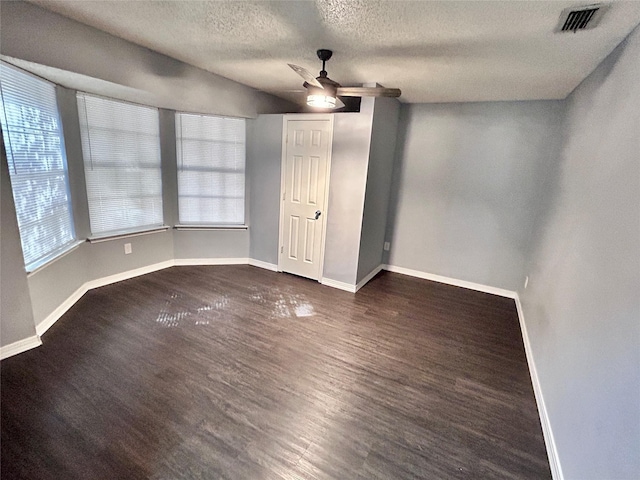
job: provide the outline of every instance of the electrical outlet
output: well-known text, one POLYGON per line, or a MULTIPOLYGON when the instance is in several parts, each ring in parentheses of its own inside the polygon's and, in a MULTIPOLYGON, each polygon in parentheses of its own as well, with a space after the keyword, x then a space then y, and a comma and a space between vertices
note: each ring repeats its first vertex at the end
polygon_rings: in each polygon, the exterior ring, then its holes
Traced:
POLYGON ((132 253, 132 247, 131 243, 127 243, 125 244, 124 245, 124 253, 127 255, 132 253))
POLYGON ((384 242, 384 249, 385 251, 389 251, 390 249, 390 242, 384 242))
POLYGON ((525 277, 524 288, 526 289, 528 285, 529 277, 527 276, 525 277))

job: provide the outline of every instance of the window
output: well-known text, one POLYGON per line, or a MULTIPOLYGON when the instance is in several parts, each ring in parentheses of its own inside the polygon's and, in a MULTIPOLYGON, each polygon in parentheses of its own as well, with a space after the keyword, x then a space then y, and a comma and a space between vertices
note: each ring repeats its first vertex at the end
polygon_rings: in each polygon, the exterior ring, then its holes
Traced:
POLYGON ((179 218, 180 224, 239 225, 244 224, 245 178, 245 119, 177 113, 176 118, 179 218))
POLYGON ((22 246, 26 270, 31 271, 64 252, 74 243, 75 236, 66 159, 62 129, 58 111, 54 85, 0 62, 0 89, 1 93, 0 108, 0 118, 22 246))
POLYGON ((126 103, 79 93, 77 97, 91 228, 93 236, 103 236, 159 226, 163 224, 161 166, 158 111, 154 108, 126 103))

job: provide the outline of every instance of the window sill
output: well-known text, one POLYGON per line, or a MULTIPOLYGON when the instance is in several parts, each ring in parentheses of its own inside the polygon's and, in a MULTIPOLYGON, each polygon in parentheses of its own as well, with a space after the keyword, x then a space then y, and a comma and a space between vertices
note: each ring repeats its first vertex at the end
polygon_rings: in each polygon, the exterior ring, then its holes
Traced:
POLYGON ((66 248, 61 250, 50 256, 46 257, 39 262, 31 265, 29 269, 27 269, 27 278, 33 275, 47 267, 56 261, 67 255, 78 248, 85 240, 78 240, 68 245, 66 248))
POLYGON ((95 236, 87 238, 88 243, 98 243, 120 239, 127 238, 156 233, 163 232, 169 229, 171 227, 162 225, 164 226, 155 227, 151 228, 132 231, 115 233, 107 235, 99 236, 95 236))
POLYGON ((176 225, 174 228, 177 230, 191 231, 195 231, 222 230, 247 230, 249 226, 245 225, 176 225))

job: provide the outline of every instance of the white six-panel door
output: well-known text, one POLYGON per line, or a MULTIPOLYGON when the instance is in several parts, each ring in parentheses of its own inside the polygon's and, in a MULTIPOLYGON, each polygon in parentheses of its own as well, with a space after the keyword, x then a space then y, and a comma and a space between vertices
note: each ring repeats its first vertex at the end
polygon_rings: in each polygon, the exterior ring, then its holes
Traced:
POLYGON ((312 119, 296 119, 285 117, 284 124, 286 134, 283 149, 283 171, 281 196, 280 243, 279 270, 310 278, 320 280, 323 255, 327 197, 332 130, 332 116, 307 116, 312 119))

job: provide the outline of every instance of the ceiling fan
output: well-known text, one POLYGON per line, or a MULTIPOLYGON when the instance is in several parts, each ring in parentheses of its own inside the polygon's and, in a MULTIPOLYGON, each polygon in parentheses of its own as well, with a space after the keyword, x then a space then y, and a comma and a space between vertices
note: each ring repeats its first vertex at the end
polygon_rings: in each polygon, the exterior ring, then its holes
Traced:
POLYGON ((307 103, 309 106, 322 108, 341 108, 345 106, 343 102, 337 97, 341 96, 346 97, 361 97, 365 96, 374 97, 399 97, 401 93, 400 89, 395 88, 373 87, 343 87, 338 83, 329 78, 325 69, 325 63, 332 57, 333 51, 326 49, 320 49, 316 51, 318 57, 322 62, 322 69, 318 77, 314 77, 311 73, 304 68, 293 64, 287 64, 306 81, 303 84, 307 91, 307 103))

